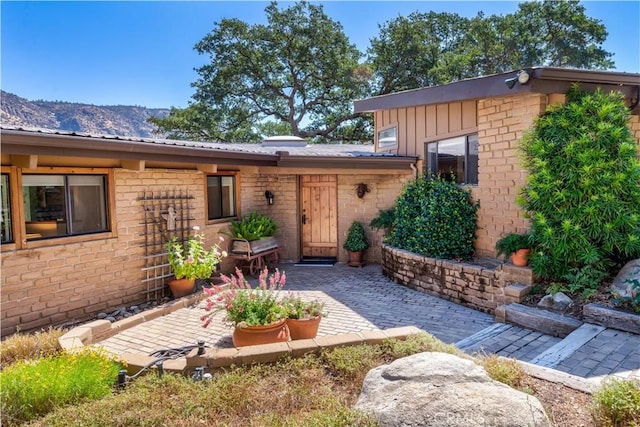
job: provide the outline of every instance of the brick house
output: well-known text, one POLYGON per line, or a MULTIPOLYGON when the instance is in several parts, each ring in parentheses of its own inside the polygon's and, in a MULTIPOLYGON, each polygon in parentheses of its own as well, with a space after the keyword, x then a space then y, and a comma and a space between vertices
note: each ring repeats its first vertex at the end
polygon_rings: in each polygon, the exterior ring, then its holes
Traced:
POLYGON ((526 231, 530 227, 516 203, 516 196, 524 183, 526 173, 520 166, 518 147, 524 132, 530 128, 535 118, 544 112, 548 105, 565 101, 565 94, 576 81, 583 90, 593 90, 598 87, 607 92, 614 90, 622 92, 632 110, 632 117, 629 125, 640 148, 640 120, 638 104, 640 93, 640 74, 565 69, 541 67, 464 80, 445 85, 405 91, 356 101, 354 111, 374 113, 376 151, 418 157, 418 170, 447 173, 454 172, 459 183, 470 188, 473 197, 480 202, 476 251, 477 256, 495 257, 495 243, 505 233, 526 231))
MULTIPOLYGON (((290 261, 319 256, 347 259, 341 244, 353 219, 367 224, 380 210, 391 207, 405 183, 424 170, 452 171, 480 202, 477 255, 493 257, 495 241, 504 233, 529 228, 514 201, 526 173, 518 166, 518 145, 523 133, 549 104, 562 101, 572 82, 580 82, 583 88, 623 91, 634 113, 629 127, 640 141, 640 120, 637 109, 640 74, 537 68, 523 74, 514 72, 466 80, 436 87, 418 89, 356 101, 355 111, 374 113, 375 145, 306 146, 302 141, 266 141, 262 144, 224 144, 96 136, 38 130, 3 128, 1 132, 1 310, 1 335, 90 318, 97 313, 144 300, 165 286, 161 276, 148 276, 156 268, 147 249, 163 245, 162 220, 170 204, 180 210, 180 229, 199 225, 213 245, 219 233, 226 231, 230 220, 255 210, 272 216, 278 224, 282 260, 290 261), (355 187, 365 183, 371 191, 359 198, 355 187), (272 205, 264 195, 268 191, 274 195, 272 205)), ((372 246, 367 253, 368 261, 381 261, 381 234, 366 227, 372 246)), ((495 309, 496 300, 475 305, 495 309)), ((221 268, 230 271, 232 262, 228 259, 221 268)))
MULTIPOLYGON (((379 261, 381 233, 369 229, 368 223, 379 211, 391 207, 405 181, 414 178, 416 157, 374 152, 372 145, 307 145, 303 140, 267 140, 260 144, 222 144, 83 135, 61 132, 3 127, 1 134, 2 142, 1 197, 2 206, 1 313, 2 335, 90 318, 99 312, 142 301, 166 288, 166 273, 159 273, 163 260, 153 260, 149 249, 160 252, 167 238, 165 220, 170 205, 178 212, 178 229, 188 230, 196 224, 207 234, 208 244, 216 244, 219 233, 227 231, 230 220, 255 211, 270 215, 278 223, 281 260, 298 262, 301 258, 324 256, 344 261, 348 255, 341 247, 352 220, 360 220, 366 225, 372 246, 367 253, 368 261, 379 261), (370 191, 359 199, 356 189, 358 183, 365 183, 370 191), (267 190, 275 196, 271 205, 265 196, 267 190)), ((234 261, 227 258, 221 269, 231 271, 234 261)))

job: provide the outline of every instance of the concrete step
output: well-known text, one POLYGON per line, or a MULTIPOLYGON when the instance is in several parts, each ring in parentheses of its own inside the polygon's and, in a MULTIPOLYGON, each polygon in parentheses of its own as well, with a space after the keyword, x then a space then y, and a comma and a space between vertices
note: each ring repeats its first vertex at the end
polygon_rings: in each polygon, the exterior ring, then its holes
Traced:
POLYGON ((607 328, 597 325, 584 323, 568 335, 561 341, 550 348, 530 361, 530 363, 537 365, 551 368, 556 366, 571 355, 581 347, 605 330, 607 328))
POLYGON ((466 338, 455 343, 455 346, 461 350, 465 351, 469 349, 473 348, 477 346, 483 342, 500 334, 510 328, 511 326, 504 323, 496 323, 484 329, 483 329, 472 335, 466 338))
POLYGON ((496 320, 513 324, 542 333, 562 338, 565 337, 582 325, 581 321, 574 318, 545 310, 527 306, 517 303, 510 304, 501 306, 496 309, 496 320))

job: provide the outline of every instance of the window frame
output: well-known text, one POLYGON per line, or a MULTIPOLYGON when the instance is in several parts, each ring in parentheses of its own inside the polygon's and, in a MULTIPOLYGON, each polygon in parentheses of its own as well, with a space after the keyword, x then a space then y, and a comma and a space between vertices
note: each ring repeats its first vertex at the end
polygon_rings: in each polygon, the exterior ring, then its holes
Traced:
MULTIPOLYGON (((464 139, 464 182, 456 184, 464 186, 479 186, 479 179, 474 182, 469 182, 470 175, 469 158, 470 138, 475 136, 479 146, 478 132, 474 133, 464 134, 436 140, 425 142, 424 150, 425 156, 424 168, 426 173, 437 173, 438 167, 439 144, 448 142, 455 139, 463 137, 464 139), (436 159, 435 172, 429 166, 429 145, 436 144, 436 159)), ((479 169, 479 165, 476 163, 476 169, 479 169)), ((478 175, 479 170, 476 170, 476 175, 478 175)), ((479 151, 478 156, 479 158, 479 151)))
POLYGON ((115 210, 115 182, 113 169, 105 168, 78 168, 56 167, 41 167, 29 169, 12 166, 2 166, 1 172, 9 175, 9 183, 11 194, 11 211, 13 224, 14 242, 2 244, 2 250, 12 250, 31 249, 99 240, 117 237, 117 224, 115 210), (104 231, 68 236, 54 237, 38 240, 26 240, 26 224, 23 200, 24 195, 21 178, 25 175, 101 175, 106 177, 106 207, 108 231, 104 231))
POLYGON ((376 151, 393 151, 398 149, 398 126, 397 122, 392 124, 376 129, 376 151), (395 129, 395 142, 392 144, 380 145, 380 133, 388 131, 392 129, 395 129))
POLYGON ((204 201, 206 224, 215 224, 231 222, 233 220, 237 220, 240 216, 241 209, 240 202, 240 175, 239 171, 218 171, 220 172, 204 174, 204 189, 205 201, 204 201), (234 195, 233 193, 235 208, 234 215, 221 218, 210 218, 208 192, 209 189, 208 182, 209 177, 215 177, 213 176, 222 177, 232 177, 234 181, 234 195))

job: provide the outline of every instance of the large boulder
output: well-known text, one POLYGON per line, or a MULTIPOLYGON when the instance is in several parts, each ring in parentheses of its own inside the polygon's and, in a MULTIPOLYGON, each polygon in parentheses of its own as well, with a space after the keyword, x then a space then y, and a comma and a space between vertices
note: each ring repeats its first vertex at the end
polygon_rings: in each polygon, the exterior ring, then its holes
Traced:
POLYGON ((469 360, 443 353, 426 352, 403 358, 371 370, 366 377, 356 407, 376 417, 382 426, 436 426, 440 427, 509 426, 550 426, 551 424, 540 402, 534 397, 492 380, 483 368, 469 360))
POLYGON ((640 259, 636 259, 626 263, 617 275, 611 285, 611 289, 614 295, 625 298, 629 298, 633 299, 640 291, 640 259), (635 285, 634 287, 634 281, 637 281, 635 285))

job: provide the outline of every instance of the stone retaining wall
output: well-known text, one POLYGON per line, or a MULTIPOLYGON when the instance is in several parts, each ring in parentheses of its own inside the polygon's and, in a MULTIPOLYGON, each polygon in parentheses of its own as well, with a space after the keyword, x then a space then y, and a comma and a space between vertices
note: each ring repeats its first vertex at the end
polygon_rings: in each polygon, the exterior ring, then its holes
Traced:
POLYGON ((383 274, 398 283, 419 291, 492 314, 498 306, 514 302, 521 302, 527 293, 521 290, 533 284, 533 273, 528 267, 518 267, 508 264, 500 264, 494 267, 476 264, 431 258, 382 244, 382 263, 383 274))

